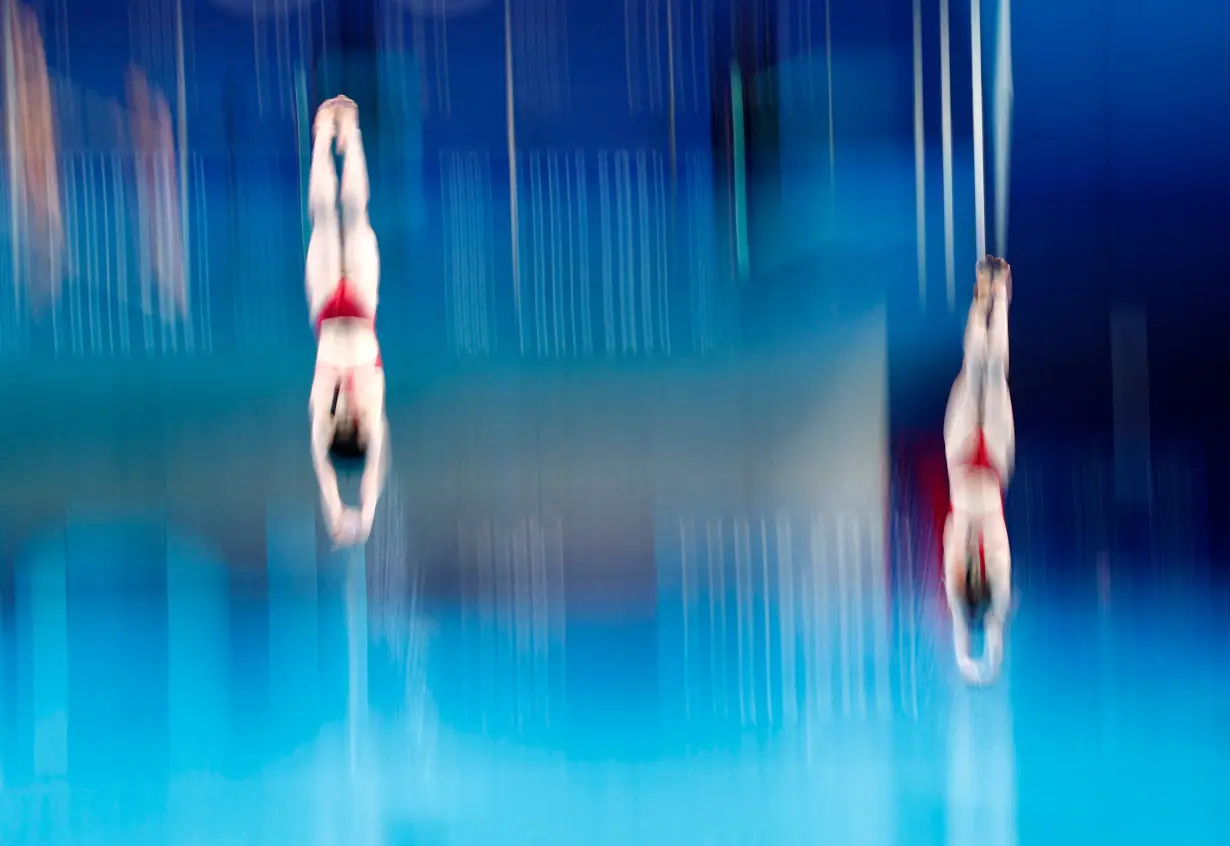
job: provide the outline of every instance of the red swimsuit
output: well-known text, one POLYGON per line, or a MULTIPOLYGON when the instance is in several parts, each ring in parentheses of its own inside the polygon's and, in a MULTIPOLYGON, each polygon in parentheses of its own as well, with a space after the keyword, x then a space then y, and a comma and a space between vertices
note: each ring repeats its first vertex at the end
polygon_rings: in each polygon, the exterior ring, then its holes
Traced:
POLYGON ((335 289, 322 306, 316 317, 315 326, 318 335, 324 322, 335 319, 354 319, 366 321, 374 325, 374 314, 370 314, 366 305, 354 290, 351 282, 347 278, 342 277, 335 289))
POLYGON ((984 430, 980 427, 976 432, 974 445, 968 458, 961 465, 967 468, 988 470, 995 474, 996 478, 1000 480, 1000 471, 992 462, 987 446, 984 430))
MULTIPOLYGON (((999 481, 1002 477, 999 470, 992 461, 987 446, 984 430, 979 426, 974 437, 974 444, 967 457, 960 465, 963 468, 987 470, 994 474, 999 481)), ((979 563, 981 575, 984 582, 986 578, 986 566, 984 541, 980 531, 978 543, 979 563)))
MULTIPOLYGON (((356 293, 351 282, 343 276, 335 289, 322 306, 316 317, 315 327, 318 337, 324 322, 336 319, 351 319, 365 321, 372 325, 374 332, 374 315, 369 313, 367 306, 356 293)), ((318 364, 318 369, 324 368, 334 370, 338 375, 339 386, 346 394, 348 398, 352 398, 354 393, 355 372, 360 367, 338 368, 318 364)), ((375 360, 369 366, 382 370, 382 359, 378 351, 375 360)))

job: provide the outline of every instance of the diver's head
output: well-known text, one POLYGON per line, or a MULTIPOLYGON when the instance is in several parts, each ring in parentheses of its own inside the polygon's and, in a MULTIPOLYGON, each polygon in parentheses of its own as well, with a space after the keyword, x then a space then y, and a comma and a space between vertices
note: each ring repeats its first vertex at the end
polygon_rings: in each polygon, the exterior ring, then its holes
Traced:
POLYGON ((333 459, 343 461, 361 461, 366 455, 366 440, 357 419, 352 416, 335 418, 335 427, 329 447, 329 453, 333 459))
POLYGON ((361 419, 356 409, 351 406, 345 393, 335 389, 333 402, 330 410, 334 426, 329 446, 329 454, 335 461, 352 462, 362 461, 366 455, 367 441, 361 419))
POLYGON ((988 583, 984 577, 982 563, 982 553, 976 540, 971 540, 967 553, 965 596, 968 616, 972 621, 980 618, 989 606, 991 597, 988 583))

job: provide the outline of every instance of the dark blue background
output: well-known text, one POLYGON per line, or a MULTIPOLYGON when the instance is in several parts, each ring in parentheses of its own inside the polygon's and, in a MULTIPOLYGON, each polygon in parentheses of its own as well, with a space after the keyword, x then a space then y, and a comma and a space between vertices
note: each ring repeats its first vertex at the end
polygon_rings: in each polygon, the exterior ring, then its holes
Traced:
MULTIPOLYGON (((20 242, 0 260, 6 377, 34 394, 63 391, 53 405, 85 427, 88 391, 73 380, 128 380, 134 403, 173 417, 183 410, 143 374, 183 383, 224 379, 217 403, 241 402, 242 389, 293 395, 312 350, 299 283, 306 229, 303 201, 310 117, 320 99, 344 88, 360 101, 372 163, 372 217, 383 247, 382 339, 391 367, 390 405, 412 409, 414 385, 446 386, 464 372, 526 372, 563 367, 581 385, 599 368, 700 360, 722 363, 799 348, 841 361, 834 330, 885 314, 886 343, 881 352, 887 367, 888 450, 936 450, 939 418, 957 361, 963 305, 975 256, 969 6, 951 6, 956 304, 944 294, 939 3, 919 4, 925 159, 925 267, 916 263, 913 12, 909 2, 678 3, 666 5, 567 3, 510 6, 518 209, 518 273, 513 273, 504 7, 487 1, 418 8, 389 4, 36 5, 53 88, 69 267, 57 310, 36 312, 26 304, 20 242), (157 323, 134 294, 138 222, 126 142, 102 120, 109 102, 125 108, 124 74, 135 65, 167 96, 182 170, 189 314, 157 323)), ((1209 70, 1228 26, 1214 4, 1116 6, 1107 2, 1035 3, 1015 10, 1012 23, 1014 97, 1007 254, 1015 269, 1012 382, 1021 440, 1020 502, 1071 482, 1074 465, 1091 465, 1098 504, 1078 495, 1067 518, 1021 518, 1023 531, 1069 543, 1067 521, 1096 508, 1115 545, 1152 549, 1159 531, 1219 559, 1229 503, 1216 482, 1230 464, 1222 436, 1226 241, 1218 236, 1230 165, 1221 151, 1228 81, 1209 70), (1124 377, 1137 404, 1116 441, 1111 315, 1130 314, 1146 328, 1133 344, 1147 366, 1124 377)), ((996 249, 993 162, 996 7, 983 11, 988 231, 996 249)), ((829 404, 850 404, 835 382, 817 381, 829 404)), ((908 501, 920 483, 893 480, 908 501)), ((12 206, 0 215, 7 234, 15 232, 12 206)), ((867 466, 902 462, 866 454, 867 466)))
MULTIPOLYGON (((408 712, 421 706, 457 731, 622 761, 727 740, 733 712, 752 704, 740 728, 789 727, 821 681, 795 676, 783 615, 805 589, 789 579, 854 575, 796 626, 858 639, 822 683, 841 719, 900 713, 926 723, 928 676, 948 648, 927 624, 936 611, 935 460, 976 258, 969 4, 951 2, 955 303, 945 293, 939 0, 921 1, 926 264, 916 261, 914 12, 909 0, 669 0, 516 0, 466 0, 436 2, 35 2, 48 59, 68 260, 55 309, 33 309, 13 201, 0 207, 0 387, 10 399, 0 420, 6 475, 0 485, 5 777, 14 784, 64 776, 98 787, 117 773, 210 771, 244 779, 352 714, 346 568, 365 565, 370 695, 408 712), (360 103, 383 267, 379 329, 388 379, 395 466, 371 545, 354 560, 335 554, 319 533, 304 411, 314 349, 302 293, 309 124, 318 102, 344 89, 360 103), (140 301, 134 156, 107 116, 128 106, 124 75, 135 63, 167 98, 185 185, 187 315, 163 317, 140 301), (512 45, 518 238, 512 238, 506 38, 512 45), (537 607, 497 574, 525 566, 550 597, 537 607), (508 644, 531 642, 537 663, 528 694, 508 644), (432 658, 406 659, 410 647, 423 616, 435 627, 432 658), (766 581, 741 594, 744 576, 759 566, 766 581), (401 702, 412 682, 432 704, 401 702), (116 654, 145 673, 114 672, 116 654)), ((1216 2, 1017 1, 1012 18, 1014 101, 1006 255, 1014 269, 1011 379, 1018 434, 1018 469, 1006 502, 1018 585, 1029 596, 1110 605, 1104 596, 1165 596, 1187 610, 1230 560, 1224 422, 1227 239, 1220 232, 1230 189, 1230 77, 1218 71, 1230 20, 1216 2), (1145 328, 1115 344, 1113 324, 1145 328)), ((995 4, 983 11, 989 247, 997 249, 992 188, 995 4)), ((1036 651, 1017 664, 1035 692, 1091 672, 1087 654, 1060 673, 1036 651)), ((1162 667, 1162 659, 1103 633, 1119 650, 1100 667, 1162 667)), ((1053 766, 1022 754, 1021 784, 1046 784, 1053 766)), ((1084 623, 1046 618, 1077 640, 1084 623)), ((5 198, 15 179, 6 145, 5 198)))

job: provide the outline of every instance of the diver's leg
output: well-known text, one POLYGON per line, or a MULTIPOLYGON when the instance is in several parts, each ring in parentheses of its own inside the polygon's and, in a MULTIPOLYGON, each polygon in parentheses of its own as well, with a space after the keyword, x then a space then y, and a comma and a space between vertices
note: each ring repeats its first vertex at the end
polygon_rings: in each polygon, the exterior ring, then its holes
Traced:
POLYGON ((997 282, 993 287, 986 348, 987 352, 983 376, 983 391, 981 415, 988 454, 1005 484, 1011 473, 1014 461, 1015 441, 1014 419, 1007 377, 1008 367, 1008 294, 1005 284, 997 282))
POLYGON ((962 367, 952 387, 945 415, 944 432, 946 456, 950 471, 968 457, 966 453, 981 424, 982 391, 987 353, 987 307, 989 303, 987 297, 976 297, 970 309, 965 332, 962 367))
POLYGON ((375 317, 379 296, 380 261, 377 240, 368 215, 370 188, 368 170, 356 105, 346 98, 338 98, 338 146, 344 158, 340 192, 342 217, 343 270, 356 296, 362 300, 371 316, 375 317))
POLYGON ((306 256, 305 279, 309 312, 314 324, 315 315, 337 286, 342 274, 341 228, 337 205, 338 181, 334 160, 333 145, 335 130, 334 116, 331 104, 326 102, 317 113, 314 128, 315 133, 309 177, 308 208, 312 227, 306 256))

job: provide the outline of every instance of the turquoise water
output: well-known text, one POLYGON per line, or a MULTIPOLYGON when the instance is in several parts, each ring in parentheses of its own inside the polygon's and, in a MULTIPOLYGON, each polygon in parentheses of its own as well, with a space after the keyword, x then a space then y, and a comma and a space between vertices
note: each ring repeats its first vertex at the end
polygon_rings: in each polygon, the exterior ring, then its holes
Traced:
POLYGON ((542 621, 514 602, 487 618, 468 600, 410 603, 380 626, 363 598, 363 562, 337 560, 299 593, 183 598, 169 610, 166 597, 102 591, 70 599, 67 637, 59 641, 38 621, 5 650, 20 666, 6 669, 4 786, 0 814, 5 843, 795 843, 816 842, 882 843, 1153 842, 1164 837, 1195 843, 1224 843, 1225 680, 1212 671, 1225 626, 1185 613, 1158 615, 1147 628, 1125 607, 1054 609, 1035 596, 1016 621, 1007 673, 994 690, 970 692, 950 672, 942 632, 919 628, 916 682, 878 702, 873 686, 843 701, 838 655, 810 655, 838 680, 801 696, 792 715, 775 711, 768 699, 783 690, 735 677, 754 660, 736 650, 713 650, 705 670, 729 675, 720 694, 681 661, 664 660, 652 620, 627 620, 614 608, 604 620, 542 621), (690 709, 675 698, 681 678, 692 687, 690 709), (508 618, 525 617, 528 631, 508 618))
POLYGON ((884 546, 883 476, 866 470, 875 447, 830 412, 810 416, 788 369, 775 362, 776 383, 751 399, 701 368, 670 373, 480 374, 441 381, 404 375, 391 404, 396 466, 368 547, 334 553, 319 533, 300 394, 274 379, 222 380, 202 366, 189 377, 82 382, 35 444, 11 457, 3 511, 5 557, 0 584, 0 842, 7 844, 778 844, 1227 843, 1222 762, 1230 746, 1224 726, 1230 683, 1219 668, 1228 632, 1202 570, 1183 560, 1091 559, 1058 533, 1047 548, 1072 547, 1070 556, 1033 553, 1024 543, 1014 562, 1020 594, 1003 679, 991 690, 969 691, 956 677, 937 575, 924 563, 893 564, 884 546))

